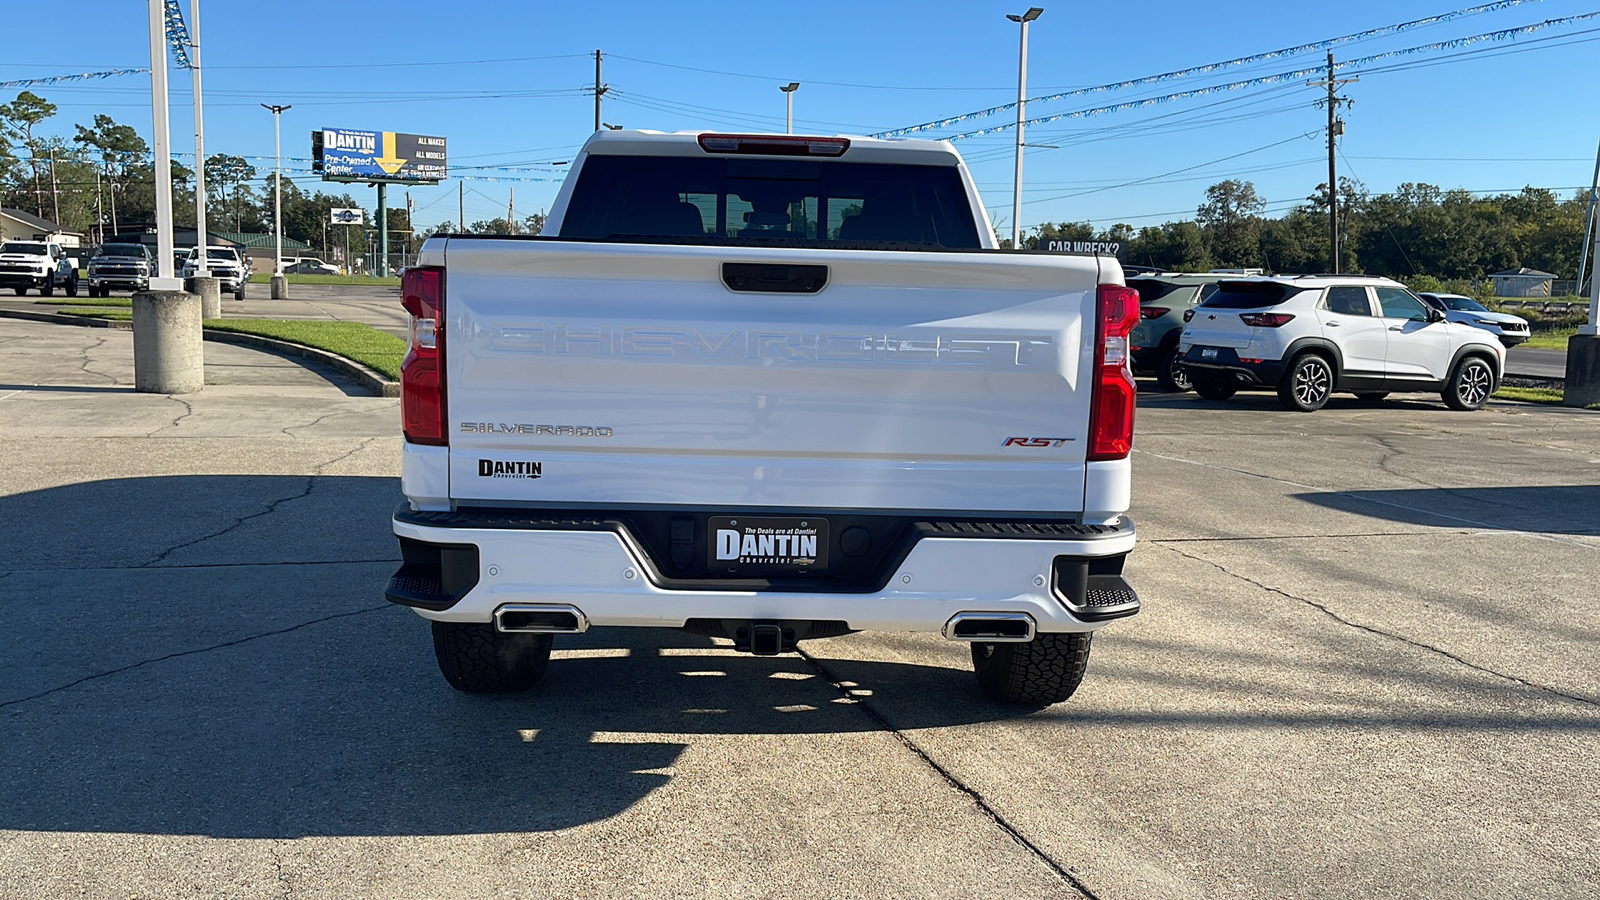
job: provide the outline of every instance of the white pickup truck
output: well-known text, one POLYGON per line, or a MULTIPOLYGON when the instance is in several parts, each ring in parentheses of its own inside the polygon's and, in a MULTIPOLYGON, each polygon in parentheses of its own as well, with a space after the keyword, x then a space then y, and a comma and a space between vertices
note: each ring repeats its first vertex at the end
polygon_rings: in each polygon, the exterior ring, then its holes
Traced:
POLYGON ((668 627, 726 640, 755 655, 794 651, 798 642, 866 630, 932 633, 970 645, 980 688, 1000 700, 1041 706, 1068 698, 1083 678, 1093 631, 1140 608, 1121 572, 1136 537, 1127 512, 1135 393, 1126 339, 1140 312, 1114 258, 1000 252, 966 166, 947 142, 859 138, 600 131, 585 144, 539 237, 433 236, 403 278, 403 305, 412 314, 411 346, 403 365, 403 494, 392 521, 404 557, 385 594, 431 620, 438 664, 451 686, 474 693, 526 690, 546 671, 553 635, 603 627, 668 627))
POLYGON ((56 288, 60 287, 70 296, 77 296, 79 282, 77 260, 69 256, 64 248, 53 242, 13 240, 0 244, 0 288, 11 287, 17 296, 21 296, 30 288, 37 289, 42 296, 51 296, 56 288))

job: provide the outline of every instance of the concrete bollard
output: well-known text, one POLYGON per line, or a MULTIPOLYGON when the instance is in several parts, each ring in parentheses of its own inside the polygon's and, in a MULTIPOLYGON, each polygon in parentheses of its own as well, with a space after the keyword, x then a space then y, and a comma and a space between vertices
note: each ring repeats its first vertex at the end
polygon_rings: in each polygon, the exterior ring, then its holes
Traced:
POLYGON ((1564 405, 1571 407, 1585 407, 1600 402, 1600 336, 1588 334, 1577 334, 1569 338, 1566 360, 1566 375, 1564 385, 1564 405))
POLYGON ((288 290, 288 285, 286 276, 279 274, 275 274, 271 276, 270 285, 270 293, 271 299, 277 300, 284 299, 289 299, 288 290))
POLYGON ((149 291, 133 294, 135 391, 166 394, 180 394, 201 391, 204 385, 204 369, 201 298, 197 294, 179 291, 149 291))
POLYGON ((206 319, 221 318, 220 279, 213 277, 204 277, 196 276, 185 279, 185 291, 199 295, 201 299, 202 316, 206 319))

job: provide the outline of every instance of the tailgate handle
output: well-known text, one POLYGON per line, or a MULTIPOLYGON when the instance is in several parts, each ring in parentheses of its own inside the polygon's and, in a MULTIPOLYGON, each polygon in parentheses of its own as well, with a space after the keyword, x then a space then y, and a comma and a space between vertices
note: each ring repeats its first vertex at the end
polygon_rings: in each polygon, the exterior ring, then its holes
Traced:
POLYGON ((798 293, 817 293, 827 284, 829 268, 825 265, 800 265, 724 262, 722 266, 722 279, 731 290, 745 292, 798 293))

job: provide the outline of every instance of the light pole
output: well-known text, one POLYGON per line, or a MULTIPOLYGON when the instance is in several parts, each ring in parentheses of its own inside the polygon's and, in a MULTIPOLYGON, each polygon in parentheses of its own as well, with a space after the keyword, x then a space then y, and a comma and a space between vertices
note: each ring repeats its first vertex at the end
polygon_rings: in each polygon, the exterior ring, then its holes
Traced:
POLYGON ((1042 7, 1031 7, 1022 15, 1006 15, 1009 20, 1020 24, 1019 79, 1016 126, 1015 163, 1012 235, 1013 250, 1021 250, 1021 229, 1020 224, 1022 188, 1027 61, 1028 36, 1029 24, 1043 13, 1042 7))
POLYGON ((281 143, 280 118, 283 111, 290 109, 291 105, 279 105, 259 104, 273 113, 274 119, 275 154, 274 183, 274 228, 276 249, 271 287, 271 295, 273 299, 286 299, 286 280, 282 273, 281 179, 281 143))
POLYGON ((800 83, 794 82, 784 86, 780 86, 780 90, 784 92, 786 96, 786 134, 793 134, 793 94, 800 88, 800 83))
POLYGON ((174 275, 171 181, 171 160, 164 6, 159 0, 148 0, 153 111, 153 149, 154 153, 157 248, 156 269, 150 285, 150 290, 178 290, 183 285, 174 275))
POLYGON ((201 75, 199 0, 191 0, 190 46, 194 112, 195 142, 195 192, 197 243, 199 247, 196 274, 200 277, 209 277, 206 195, 206 188, 204 171, 203 126, 201 75))

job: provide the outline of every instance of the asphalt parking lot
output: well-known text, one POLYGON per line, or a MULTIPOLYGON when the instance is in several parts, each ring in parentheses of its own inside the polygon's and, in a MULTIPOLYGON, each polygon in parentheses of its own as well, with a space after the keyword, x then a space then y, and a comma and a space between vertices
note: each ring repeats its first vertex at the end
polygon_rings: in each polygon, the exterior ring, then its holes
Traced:
POLYGON ((1503 403, 1465 415, 1423 396, 1368 409, 1338 398, 1313 416, 1283 412, 1267 393, 1212 405, 1189 396, 1143 395, 1136 441, 1134 514, 1142 540, 1129 565, 1145 611, 1098 634, 1086 682, 1071 702, 1037 713, 992 705, 975 690, 965 648, 932 636, 858 635, 803 644, 805 654, 756 659, 680 632, 595 632, 559 643, 549 675, 531 694, 487 699, 454 693, 436 673, 425 622, 381 599, 396 553, 387 518, 398 499, 397 400, 368 397, 294 363, 241 347, 207 344, 208 390, 179 398, 133 394, 129 333, 0 319, 0 523, 0 897, 436 897, 491 896, 868 897, 1596 897, 1600 838, 1600 587, 1600 413, 1503 403))

